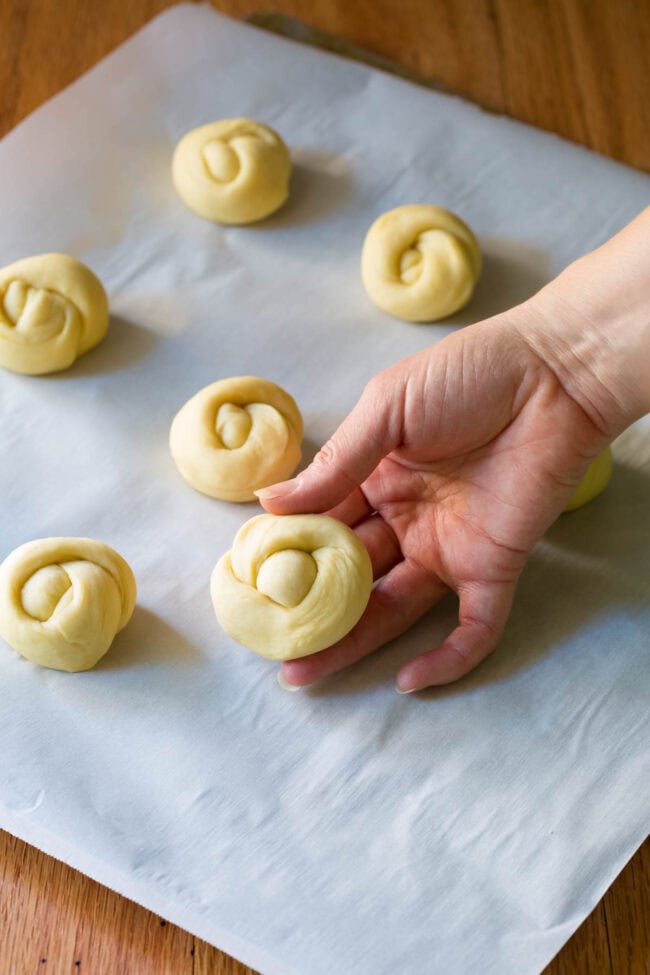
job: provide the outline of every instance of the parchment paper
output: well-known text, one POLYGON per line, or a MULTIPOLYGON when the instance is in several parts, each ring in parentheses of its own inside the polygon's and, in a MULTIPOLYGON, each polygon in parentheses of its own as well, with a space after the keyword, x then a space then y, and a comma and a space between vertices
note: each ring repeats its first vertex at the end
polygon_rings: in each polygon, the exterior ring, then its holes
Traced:
POLYGON ((210 571, 241 523, 260 509, 221 503, 193 492, 178 476, 166 448, 170 419, 190 395, 218 377, 258 373, 288 388, 305 414, 308 455, 335 429, 372 373, 463 325, 524 299, 572 259, 608 237, 648 203, 649 178, 555 138, 393 78, 222 18, 206 7, 186 5, 169 11, 13 131, 0 145, 0 264, 46 250, 70 251, 101 276, 110 295, 112 322, 107 341, 65 373, 43 379, 3 373, 0 379, 1 557, 27 539, 50 535, 90 535, 112 544, 133 566, 141 592, 133 620, 96 670, 75 676, 41 669, 0 646, 0 825, 226 950, 267 975, 511 975, 537 974, 574 931, 645 837, 649 824, 650 428, 641 422, 616 445, 615 479, 603 497, 553 526, 524 573, 509 626, 498 653, 459 685, 406 698, 395 693, 392 680, 401 662, 438 641, 454 622, 453 599, 434 609, 411 633, 349 671, 303 693, 287 694, 275 682, 276 667, 228 641, 215 622, 207 593, 210 571), (359 277, 360 244, 371 221, 389 207, 422 200, 455 209, 478 232, 485 255, 485 273, 472 305, 444 326, 409 326, 384 316, 366 299, 359 277), (260 226, 227 229, 203 221, 184 208, 170 184, 170 157, 176 140, 192 126, 241 114, 276 126, 291 147, 295 168, 291 201, 260 226))

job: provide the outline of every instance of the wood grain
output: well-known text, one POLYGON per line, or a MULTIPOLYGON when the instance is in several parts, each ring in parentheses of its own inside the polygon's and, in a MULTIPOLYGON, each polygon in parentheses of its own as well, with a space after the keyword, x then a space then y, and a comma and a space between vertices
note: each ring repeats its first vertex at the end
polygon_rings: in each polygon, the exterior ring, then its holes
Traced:
MULTIPOLYGON (((194 975, 194 937, 55 860, 37 851, 0 830, 0 972, 5 975, 101 975, 194 975)), ((228 969, 213 968, 214 974, 225 975, 228 969)), ((242 975, 236 969, 228 975, 242 975)))
MULTIPOLYGON (((504 112, 650 172, 650 5, 645 0, 338 0, 217 0, 213 6, 234 16, 246 16, 260 9, 282 12, 395 61, 489 109, 504 112)), ((212 947, 7 834, 0 832, 0 975, 170 975, 256 975, 250 970, 212 947)), ((0 11, 0 136, 81 74, 170 4, 169 0, 1 0, 0 11)), ((545 975, 650 975, 650 840, 639 851, 592 914, 546 970, 545 975)))
POLYGON ((607 893, 603 901, 606 916, 612 966, 612 975, 650 975, 650 840, 647 840, 607 893))

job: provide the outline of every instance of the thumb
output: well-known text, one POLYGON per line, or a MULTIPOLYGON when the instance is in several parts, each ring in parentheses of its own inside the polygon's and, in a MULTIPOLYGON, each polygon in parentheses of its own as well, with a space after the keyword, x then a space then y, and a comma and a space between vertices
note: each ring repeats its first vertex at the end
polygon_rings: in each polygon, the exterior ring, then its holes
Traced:
POLYGON ((402 436, 403 400, 401 382, 392 384, 384 373, 369 382, 357 404, 307 468, 293 479, 254 492, 264 507, 273 514, 283 514, 327 511, 341 502, 371 474, 383 457, 398 446, 402 436))

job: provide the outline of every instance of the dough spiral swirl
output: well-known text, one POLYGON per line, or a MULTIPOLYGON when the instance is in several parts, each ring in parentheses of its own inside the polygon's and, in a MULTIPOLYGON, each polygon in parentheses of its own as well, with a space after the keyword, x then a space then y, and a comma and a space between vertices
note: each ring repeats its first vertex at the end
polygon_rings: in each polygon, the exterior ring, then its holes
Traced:
POLYGON ((86 538, 53 537, 31 541, 15 549, 0 566, 0 634, 13 649, 26 658, 51 669, 75 672, 92 668, 109 648, 115 636, 128 622, 135 606, 136 584, 131 569, 121 556, 106 544, 86 538))
POLYGON ((245 224, 263 219, 279 208, 287 200, 291 166, 289 152, 284 142, 274 130, 264 124, 245 118, 216 121, 190 131, 177 143, 172 162, 172 178, 177 191, 187 206, 202 217, 224 224, 245 224))
POLYGON ((363 283, 370 298, 379 307, 390 314, 411 322, 431 322, 451 315, 470 301, 481 271, 482 259, 476 238, 467 225, 449 210, 429 205, 407 205, 386 212, 373 223, 366 236, 362 250, 361 269, 363 283))
POLYGON ((108 300, 102 284, 90 269, 73 257, 63 254, 46 254, 22 259, 0 270, 0 365, 15 372, 36 375, 61 371, 73 364, 77 357, 91 349, 103 339, 108 328, 108 300))
POLYGON ((173 420, 170 432, 170 449, 179 472, 190 485, 204 494, 223 500, 238 502, 254 500, 254 491, 289 477, 300 462, 303 422, 299 409, 290 395, 274 383, 256 377, 246 376, 220 380, 202 389, 185 404, 173 420))
POLYGON ((225 631, 238 642, 265 657, 276 660, 286 660, 314 653, 333 644, 351 630, 365 610, 372 587, 372 568, 369 555, 359 538, 343 523, 324 515, 296 515, 276 516, 265 514, 253 518, 243 525, 235 537, 232 548, 217 562, 211 578, 211 596, 217 619, 225 631))

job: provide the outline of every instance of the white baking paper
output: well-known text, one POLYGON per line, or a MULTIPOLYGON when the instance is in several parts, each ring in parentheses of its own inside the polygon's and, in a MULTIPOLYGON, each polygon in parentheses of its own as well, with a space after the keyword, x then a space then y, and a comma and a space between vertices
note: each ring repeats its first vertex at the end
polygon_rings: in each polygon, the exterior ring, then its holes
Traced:
POLYGON ((207 589, 212 566, 256 506, 220 503, 191 491, 176 472, 166 445, 171 418, 190 395, 216 378, 258 373, 288 388, 305 414, 308 455, 332 432, 374 372, 463 325, 522 300, 575 257, 607 238, 648 203, 649 178, 553 137, 405 82, 222 18, 206 7, 187 5, 170 10, 7 136, 0 145, 0 263, 51 250, 71 252, 98 272, 110 295, 112 326, 105 342, 60 376, 34 378, 5 373, 0 378, 1 557, 25 540, 48 535, 88 535, 110 543, 132 564, 140 587, 133 620, 95 671, 74 675, 45 670, 0 647, 0 825, 226 950, 266 975, 535 975, 585 918, 648 832, 650 765, 650 429, 641 422, 617 444, 615 478, 603 497, 553 526, 526 568, 502 647, 479 670, 455 686, 410 697, 395 694, 393 678, 401 662, 434 644, 454 621, 453 599, 432 610, 409 634, 348 671, 302 693, 287 694, 275 682, 276 667, 228 641, 214 619, 207 589), (359 248, 372 219, 394 205, 422 201, 451 207, 480 236, 486 267, 474 301, 447 325, 415 326, 388 319, 368 302, 359 279, 359 248), (260 226, 225 228, 203 221, 183 207, 170 182, 170 153, 184 131, 219 117, 252 116, 277 128, 291 147, 295 168, 290 203, 260 226))

